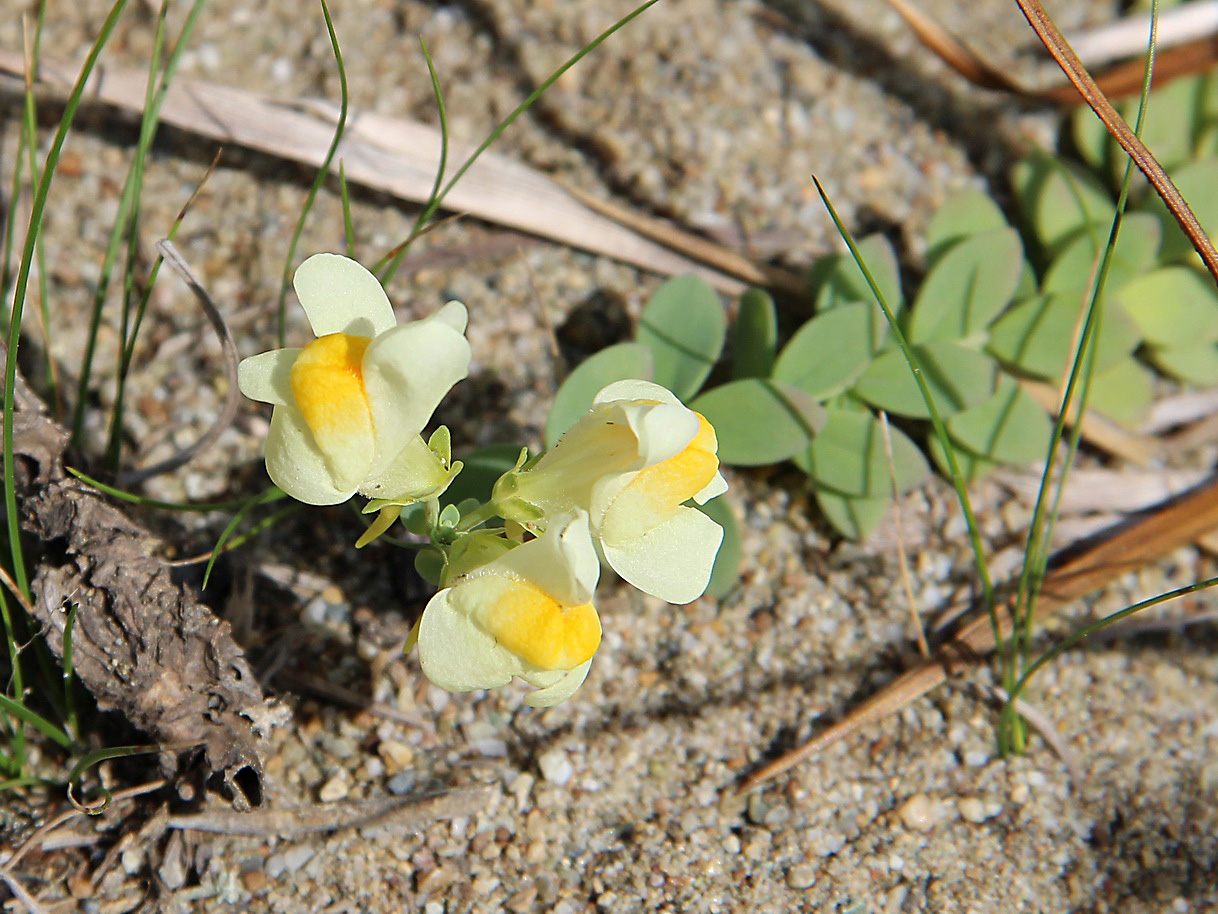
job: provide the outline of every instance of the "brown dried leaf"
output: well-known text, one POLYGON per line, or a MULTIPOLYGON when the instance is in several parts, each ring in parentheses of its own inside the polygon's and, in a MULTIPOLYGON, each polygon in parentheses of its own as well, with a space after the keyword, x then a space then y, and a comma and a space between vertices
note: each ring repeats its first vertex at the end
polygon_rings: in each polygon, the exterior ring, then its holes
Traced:
MULTIPOLYGON (((21 527, 40 544, 31 554, 33 610, 51 649, 61 657, 69 606, 79 606, 72 637, 76 674, 104 710, 117 710, 161 743, 200 743, 210 771, 220 774, 235 807, 245 809, 261 802, 260 728, 272 712, 227 623, 218 619, 189 588, 173 581, 167 568, 153 556, 159 542, 98 493, 65 476, 62 460, 68 437, 18 375, 14 434, 21 527)), ((0 366, 6 352, 0 347, 0 366)))

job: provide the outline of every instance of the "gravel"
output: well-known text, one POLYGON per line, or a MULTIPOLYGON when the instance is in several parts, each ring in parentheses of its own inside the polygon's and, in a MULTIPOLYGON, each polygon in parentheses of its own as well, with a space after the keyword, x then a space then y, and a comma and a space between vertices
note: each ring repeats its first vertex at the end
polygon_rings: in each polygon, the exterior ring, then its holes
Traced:
MULTIPOLYGON (((1086 771, 1081 784, 1037 737, 1028 756, 1003 760, 994 753, 995 709, 979 696, 994 678, 984 667, 817 757, 747 799, 732 792, 739 778, 890 680, 913 655, 890 524, 862 545, 833 542, 791 471, 729 473, 745 526, 744 578, 728 599, 671 607, 611 583, 599 595, 606 640, 587 684, 567 705, 539 712, 522 706, 520 689, 450 695, 432 687, 395 647, 361 640, 362 619, 403 637, 420 605, 401 555, 387 546, 354 553, 355 521, 341 511, 308 511, 245 547, 236 567, 287 566, 321 589, 259 580, 256 655, 337 681, 382 705, 355 710, 310 697, 288 697, 294 713, 267 746, 268 802, 275 808, 485 784, 495 789, 475 815, 410 831, 388 826, 301 839, 208 839, 186 886, 162 899, 165 911, 559 911, 1202 911, 1215 904, 1218 669, 1210 631, 1108 643, 1064 656, 1038 677, 1030 696, 1086 771)), ((915 265, 928 216, 950 191, 998 179, 1019 149, 1051 136, 1053 118, 965 86, 925 52, 879 0, 815 4, 665 0, 575 69, 497 147, 572 183, 798 266, 838 246, 807 180, 816 172, 853 228, 889 231, 915 265)), ((424 34, 440 74, 455 138, 478 140, 572 49, 629 8, 629 3, 482 1, 449 5, 358 0, 335 7, 355 107, 435 120, 429 85, 414 39, 424 34)), ((595 296, 614 296, 632 316, 660 279, 608 261, 540 244, 404 271, 389 290, 402 312, 417 317, 454 295, 469 305, 476 371, 443 409, 458 450, 503 439, 535 445, 557 376, 538 303, 555 323, 595 296)), ((232 321, 243 355, 273 346, 273 303, 289 233, 310 175, 255 155, 232 150, 210 181, 178 241, 232 321)), ((55 186, 46 237, 56 356, 70 374, 134 129, 103 115, 74 133, 66 152, 80 172, 55 186)), ((131 431, 141 465, 159 459, 204 428, 224 400, 218 350, 183 287, 169 279, 155 292, 133 381, 131 431)), ((258 88, 285 98, 338 95, 322 20, 297 3, 209 3, 182 73, 258 88)), ((912 547, 916 604, 928 623, 972 592, 968 544, 948 487, 937 480, 901 500, 904 536, 912 547)), ((148 484, 157 498, 214 498, 262 485, 258 456, 266 415, 249 404, 220 442, 186 471, 148 484)), ((178 133, 161 138, 145 180, 145 240, 161 236, 211 160, 212 150, 178 133)), ((1009 3, 921 4, 1002 65, 1027 70, 1012 47, 1027 36, 1009 3)), ((1190 548, 1079 606, 1074 619, 1201 577, 1209 562, 1190 548)), ((359 249, 374 256, 406 235, 412 214, 372 193, 352 200, 359 249)), ((993 552, 1010 548, 1028 518, 1028 505, 985 482, 974 493, 993 552)), ((81 48, 105 11, 93 0, 53 11, 44 46, 61 57, 81 48)), ((327 190, 306 229, 301 252, 341 248, 341 206, 327 190)), ((419 253, 467 249, 489 235, 467 219, 440 227, 418 243, 419 253)), ((136 64, 150 49, 147 17, 128 17, 107 60, 136 64)), ((1066 28, 1112 14, 1108 3, 1052 4, 1066 28)), ((227 518, 174 518, 206 550, 227 518)), ((100 884, 104 906, 141 896, 125 872, 100 884)), ((115 327, 106 326, 99 368, 112 367, 115 327)), ((4 167, 10 168, 15 107, 7 108, 4 167)), ((21 47, 14 21, 0 22, 5 48, 21 47)), ((303 316, 289 309, 288 338, 303 338, 303 316)))

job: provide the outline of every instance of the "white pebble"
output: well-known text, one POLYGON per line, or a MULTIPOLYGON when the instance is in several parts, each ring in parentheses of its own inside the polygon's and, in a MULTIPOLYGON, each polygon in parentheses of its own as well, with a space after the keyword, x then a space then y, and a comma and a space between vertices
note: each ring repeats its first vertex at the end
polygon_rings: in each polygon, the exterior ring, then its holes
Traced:
POLYGON ((567 784, 573 776, 574 770, 566 752, 561 749, 551 749, 539 757, 538 764, 541 774, 548 782, 561 786, 567 784))
POLYGON ((336 775, 328 780, 322 787, 319 792, 319 800, 324 803, 331 803, 345 798, 349 792, 349 785, 346 778, 341 775, 336 775))
POLYGON ((809 863, 790 867, 787 871, 786 880, 788 887, 799 890, 810 888, 817 882, 817 868, 809 863))
POLYGON ((974 824, 982 822, 988 818, 986 806, 980 799, 973 797, 967 797, 957 800, 957 806, 960 816, 965 820, 974 824))

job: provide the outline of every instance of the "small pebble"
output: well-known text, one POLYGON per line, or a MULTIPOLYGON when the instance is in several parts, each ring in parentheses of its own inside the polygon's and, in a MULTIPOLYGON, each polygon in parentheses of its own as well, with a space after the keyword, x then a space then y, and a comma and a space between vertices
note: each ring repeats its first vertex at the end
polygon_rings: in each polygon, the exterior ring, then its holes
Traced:
POLYGON ((924 794, 915 794, 905 801, 896 812, 898 816, 907 829, 918 831, 926 831, 933 827, 940 820, 940 811, 937 804, 924 794))
POLYGON ((385 764, 387 773, 393 775, 408 769, 414 761, 414 750, 408 745, 398 740, 388 739, 381 741, 377 748, 378 753, 385 764))
POLYGON ((567 784, 573 776, 574 770, 567 754, 564 750, 555 748, 547 751, 538 758, 538 765, 542 776, 549 782, 559 786, 567 784))
POLYGON ((395 796, 403 796, 409 794, 414 788, 417 782, 417 774, 413 771, 404 771, 390 778, 386 785, 388 792, 395 796))
POLYGON ((957 806, 960 816, 967 821, 976 824, 984 821, 988 818, 985 805, 980 799, 973 797, 967 797, 957 800, 957 806))
POLYGON ((314 849, 306 845, 302 844, 291 847, 282 854, 285 869, 289 872, 295 872, 300 869, 312 859, 315 853, 314 849))
POLYGON ((348 795, 350 787, 346 777, 340 774, 330 778, 322 787, 319 792, 319 800, 324 803, 329 803, 344 799, 348 795))
POLYGON ((817 882, 817 868, 809 863, 791 867, 787 870, 786 883, 790 888, 800 890, 809 888, 817 882))

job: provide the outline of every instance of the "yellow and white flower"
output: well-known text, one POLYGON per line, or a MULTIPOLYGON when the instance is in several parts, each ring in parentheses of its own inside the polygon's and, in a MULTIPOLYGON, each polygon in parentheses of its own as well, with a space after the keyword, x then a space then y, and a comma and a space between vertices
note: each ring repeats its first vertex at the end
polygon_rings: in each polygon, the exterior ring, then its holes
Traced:
POLYGON ((700 505, 728 488, 719 470, 716 433, 704 417, 684 406, 669 390, 649 382, 630 380, 613 383, 598 393, 590 410, 532 465, 505 475, 496 486, 495 499, 502 516, 536 530, 543 528, 553 519, 581 509, 590 515, 590 531, 608 564, 627 581, 644 591, 672 603, 688 603, 704 593, 723 534, 722 528, 699 510, 683 505, 691 498, 700 505))
POLYGON ((464 334, 468 314, 462 304, 453 301, 425 319, 398 325, 390 303, 377 278, 357 262, 336 254, 315 254, 300 265, 293 284, 317 339, 304 348, 272 350, 246 359, 239 365, 238 385, 246 397, 275 405, 266 445, 266 466, 272 481, 295 499, 314 505, 338 504, 358 492, 373 498, 402 502, 437 494, 451 478, 451 468, 419 435, 441 399, 468 371, 470 348, 464 334))
POLYGON ((460 573, 427 604, 416 632, 421 668, 431 682, 452 692, 500 687, 516 676, 538 689, 523 699, 534 707, 548 707, 566 700, 584 682, 601 638, 600 621, 592 601, 601 568, 588 532, 587 516, 582 513, 555 523, 541 536, 501 553, 480 567, 460 573))

